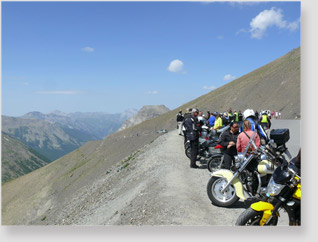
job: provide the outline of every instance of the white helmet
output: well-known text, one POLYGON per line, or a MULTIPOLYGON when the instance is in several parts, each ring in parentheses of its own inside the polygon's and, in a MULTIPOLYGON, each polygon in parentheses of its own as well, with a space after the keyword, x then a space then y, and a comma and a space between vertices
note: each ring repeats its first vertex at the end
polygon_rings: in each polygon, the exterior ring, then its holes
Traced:
POLYGON ((255 112, 251 109, 246 109, 243 113, 243 118, 244 120, 251 116, 255 116, 255 112))

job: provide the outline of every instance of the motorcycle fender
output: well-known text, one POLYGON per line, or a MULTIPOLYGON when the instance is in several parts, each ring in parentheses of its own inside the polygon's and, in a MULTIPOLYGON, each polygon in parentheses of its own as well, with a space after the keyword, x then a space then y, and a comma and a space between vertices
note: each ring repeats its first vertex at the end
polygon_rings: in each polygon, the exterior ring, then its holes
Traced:
POLYGON ((293 197, 299 200, 301 200, 301 184, 299 184, 298 183, 297 188, 294 194, 293 193, 293 197))
MULTIPOLYGON (((271 204, 266 202, 261 201, 259 202, 253 203, 251 206, 252 209, 256 211, 263 211, 263 215, 261 220, 260 223, 261 226, 265 225, 268 220, 272 215, 272 212, 271 212, 274 208, 275 207, 271 204)), ((277 214, 279 217, 278 211, 277 214)))
MULTIPOLYGON (((235 189, 236 195, 240 198, 244 200, 246 200, 246 196, 245 198, 243 191, 243 186, 241 182, 238 178, 235 178, 232 182, 233 185, 235 189)), ((222 177, 226 178, 228 182, 233 176, 233 172, 225 169, 221 169, 212 173, 211 176, 222 177)))
POLYGON ((267 210, 272 211, 274 208, 275 207, 271 204, 266 202, 260 201, 259 202, 253 203, 251 206, 252 209, 256 211, 265 211, 267 210))

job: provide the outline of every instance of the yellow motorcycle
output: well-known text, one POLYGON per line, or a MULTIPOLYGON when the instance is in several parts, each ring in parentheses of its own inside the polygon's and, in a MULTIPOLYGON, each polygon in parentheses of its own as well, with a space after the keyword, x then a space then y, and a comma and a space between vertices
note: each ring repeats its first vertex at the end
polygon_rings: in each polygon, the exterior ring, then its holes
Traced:
POLYGON ((273 225, 277 225, 280 217, 280 211, 283 209, 288 214, 289 225, 301 225, 301 179, 298 168, 291 162, 289 163, 285 160, 282 166, 278 167, 275 171, 267 187, 266 198, 262 201, 254 203, 239 216, 236 222, 236 225, 256 226, 273 225))

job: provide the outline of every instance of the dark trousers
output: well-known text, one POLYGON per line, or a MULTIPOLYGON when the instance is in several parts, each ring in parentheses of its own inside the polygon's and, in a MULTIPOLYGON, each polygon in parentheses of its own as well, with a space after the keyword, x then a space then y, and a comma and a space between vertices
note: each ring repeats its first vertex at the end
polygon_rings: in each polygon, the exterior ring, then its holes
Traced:
POLYGON ((223 156, 224 156, 223 167, 226 169, 230 169, 231 166, 234 159, 234 157, 226 153, 224 153, 223 156))
POLYGON ((194 166, 196 165, 196 161, 198 152, 198 139, 194 139, 196 140, 192 140, 190 141, 191 149, 191 153, 190 166, 194 166))

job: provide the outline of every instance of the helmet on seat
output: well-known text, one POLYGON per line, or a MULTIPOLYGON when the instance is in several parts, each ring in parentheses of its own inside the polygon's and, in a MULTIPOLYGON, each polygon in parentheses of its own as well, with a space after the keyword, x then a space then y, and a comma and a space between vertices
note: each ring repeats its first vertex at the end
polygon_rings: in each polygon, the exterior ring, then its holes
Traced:
POLYGON ((244 120, 251 116, 254 116, 255 118, 255 112, 251 109, 246 109, 243 113, 243 118, 244 120))

